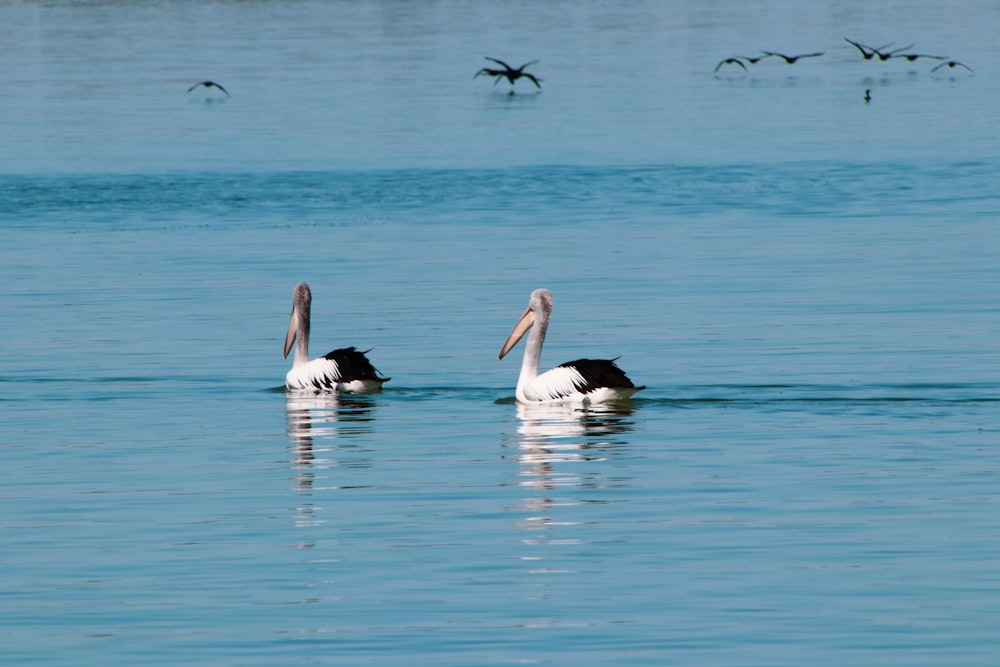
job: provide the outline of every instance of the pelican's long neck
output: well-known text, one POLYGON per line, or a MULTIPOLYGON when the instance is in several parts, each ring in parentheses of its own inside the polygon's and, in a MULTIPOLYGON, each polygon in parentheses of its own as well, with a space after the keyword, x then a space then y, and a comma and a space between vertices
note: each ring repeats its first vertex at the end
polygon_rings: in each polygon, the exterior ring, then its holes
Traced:
POLYGON ((549 313, 543 308, 539 308, 534 313, 535 319, 527 338, 518 385, 521 386, 537 377, 542 348, 549 320, 549 313))

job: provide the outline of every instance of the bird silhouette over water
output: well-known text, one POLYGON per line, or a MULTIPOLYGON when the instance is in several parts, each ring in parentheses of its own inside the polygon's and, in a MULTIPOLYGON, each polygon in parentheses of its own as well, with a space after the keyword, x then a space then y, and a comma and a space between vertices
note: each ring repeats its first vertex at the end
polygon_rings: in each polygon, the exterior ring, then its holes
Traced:
POLYGON ((885 51, 892 45, 891 43, 880 47, 872 47, 864 45, 847 38, 845 40, 857 48, 865 60, 872 60, 875 56, 881 61, 886 61, 894 57, 907 57, 912 61, 919 57, 932 57, 919 54, 908 54, 908 56, 900 55, 900 52, 904 51, 913 47, 914 43, 891 51, 885 51))
POLYGON ((891 57, 898 58, 902 58, 907 60, 913 62, 920 58, 926 58, 938 60, 947 60, 947 56, 940 56, 925 54, 913 53, 909 54, 895 53, 891 57))
POLYGON ((755 64, 761 60, 772 56, 772 54, 764 53, 764 55, 754 57, 742 56, 738 56, 736 57, 751 64, 755 64))
POLYGON ((845 40, 857 48, 865 60, 870 60, 877 55, 881 54, 883 49, 888 48, 891 44, 875 48, 864 45, 845 37, 845 40))
POLYGON ((526 78, 533 82, 537 88, 541 89, 540 80, 533 75, 524 71, 525 68, 540 61, 535 60, 526 63, 517 68, 513 68, 501 60, 489 57, 485 57, 485 59, 498 64, 504 68, 503 70, 484 67, 475 74, 474 79, 483 74, 495 77, 494 86, 502 78, 506 78, 513 87, 516 80, 520 78, 526 78))
POLYGON ((869 104, 872 98, 870 89, 866 89, 864 99, 864 101, 869 104))
POLYGON ((877 55, 881 61, 886 61, 897 56, 901 52, 911 48, 915 45, 911 44, 888 52, 877 51, 877 55))
POLYGON ((215 82, 208 80, 194 84, 190 87, 187 92, 189 93, 200 86, 207 88, 216 88, 223 92, 227 97, 230 95, 226 89, 221 85, 215 82))
POLYGON ((762 52, 769 56, 781 57, 788 64, 793 64, 801 58, 805 58, 818 57, 824 55, 825 52, 818 52, 791 56, 776 52, 765 51, 762 52))
POLYGON ((974 72, 972 68, 958 61, 954 60, 949 60, 938 65, 931 69, 931 72, 934 72, 942 68, 947 67, 951 69, 958 67, 964 68, 970 72, 974 72))
POLYGON ((728 64, 734 64, 740 66, 744 71, 748 71, 745 65, 740 58, 734 57, 729 57, 719 62, 715 68, 713 72, 718 72, 721 67, 728 64))

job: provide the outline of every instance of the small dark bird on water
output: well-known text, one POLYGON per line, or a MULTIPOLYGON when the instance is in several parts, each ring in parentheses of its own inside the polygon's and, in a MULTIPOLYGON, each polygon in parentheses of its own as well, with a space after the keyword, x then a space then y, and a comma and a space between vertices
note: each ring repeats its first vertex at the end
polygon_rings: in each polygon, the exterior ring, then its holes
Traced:
POLYGON ((934 72, 944 67, 951 69, 958 67, 964 68, 970 72, 974 72, 972 68, 958 61, 952 60, 948 60, 947 62, 943 62, 931 69, 931 72, 934 72))
POLYGON ((783 58, 787 64, 793 64, 801 58, 805 58, 818 57, 824 55, 825 52, 819 52, 790 56, 776 52, 764 51, 766 55, 783 58))
POLYGON ((739 58, 734 57, 730 57, 723 60, 718 63, 713 72, 718 72, 719 69, 725 65, 730 64, 734 64, 740 66, 744 71, 748 71, 745 65, 739 58))
POLYGON ((485 59, 498 64, 504 68, 503 70, 491 68, 482 68, 475 74, 474 78, 484 74, 495 77, 494 86, 502 78, 506 78, 512 86, 518 78, 526 78, 533 82, 537 88, 541 89, 540 80, 533 75, 524 71, 525 68, 538 62, 537 60, 528 62, 522 65, 518 68, 513 68, 499 59, 489 57, 485 57, 485 59))
POLYGON ((864 99, 865 102, 868 103, 872 100, 871 94, 871 90, 870 89, 866 89, 864 99))
POLYGON ((216 88, 223 92, 227 97, 230 95, 226 89, 221 85, 215 82, 208 80, 194 84, 190 87, 187 92, 189 93, 200 86, 207 88, 216 88))

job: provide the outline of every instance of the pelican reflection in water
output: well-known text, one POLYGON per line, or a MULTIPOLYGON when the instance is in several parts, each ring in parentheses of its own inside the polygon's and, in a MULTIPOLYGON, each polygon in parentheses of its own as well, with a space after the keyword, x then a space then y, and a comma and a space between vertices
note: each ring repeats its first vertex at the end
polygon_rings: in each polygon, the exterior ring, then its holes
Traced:
POLYGON ((313 488, 317 475, 322 471, 337 468, 371 468, 371 460, 365 449, 351 440, 356 437, 374 431, 374 397, 352 394, 289 392, 286 396, 286 432, 289 440, 290 462, 294 472, 297 488, 301 491, 309 491, 313 488))
MULTIPOLYGON (((581 487, 585 479, 588 486, 598 484, 607 461, 628 448, 628 441, 624 436, 634 428, 632 417, 634 406, 627 403, 575 406, 564 403, 518 403, 517 408, 516 459, 521 468, 519 486, 539 495, 524 499, 525 508, 533 512, 551 507, 554 502, 552 494, 558 487, 581 487)), ((534 517, 529 523, 532 527, 549 522, 549 517, 534 517)))

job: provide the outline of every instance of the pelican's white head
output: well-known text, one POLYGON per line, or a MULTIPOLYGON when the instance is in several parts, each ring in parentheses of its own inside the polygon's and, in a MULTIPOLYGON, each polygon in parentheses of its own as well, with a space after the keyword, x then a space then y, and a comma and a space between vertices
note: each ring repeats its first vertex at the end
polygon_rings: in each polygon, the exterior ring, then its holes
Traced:
POLYGON ((544 336, 552 309, 552 296, 550 291, 546 289, 536 289, 531 294, 528 305, 501 348, 498 358, 503 359, 533 325, 538 327, 537 335, 540 339, 544 336))

